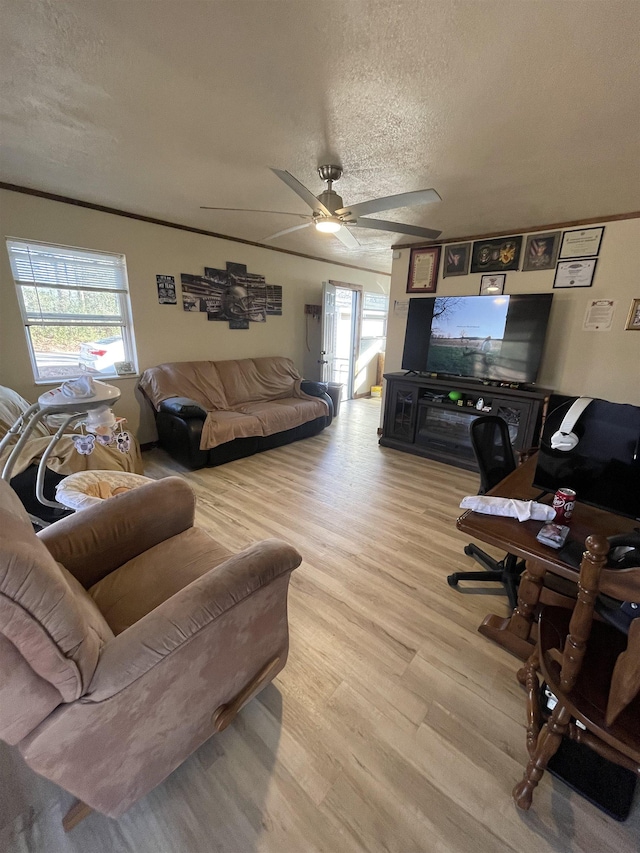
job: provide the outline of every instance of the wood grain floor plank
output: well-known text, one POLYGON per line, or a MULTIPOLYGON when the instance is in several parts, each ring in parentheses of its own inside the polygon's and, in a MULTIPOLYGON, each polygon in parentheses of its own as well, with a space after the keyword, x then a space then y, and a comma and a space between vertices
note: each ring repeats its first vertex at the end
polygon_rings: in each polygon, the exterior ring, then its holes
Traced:
POLYGON ((0 850, 11 853, 347 853, 637 853, 640 830, 640 802, 626 824, 618 824, 548 775, 541 780, 530 814, 517 811, 509 794, 525 766, 525 695, 514 677, 519 662, 476 632, 487 611, 507 615, 507 602, 498 586, 478 585, 482 594, 452 590, 445 576, 474 565, 462 552, 467 539, 454 528, 460 499, 478 488, 475 474, 381 447, 377 444, 380 400, 363 400, 344 403, 339 418, 319 436, 216 468, 189 472, 158 450, 144 454, 145 472, 151 477, 183 476, 197 495, 197 522, 233 552, 266 537, 279 536, 299 549, 305 561, 292 577, 289 600, 290 659, 280 676, 240 713, 231 727, 205 744, 163 783, 116 822, 93 813, 69 835, 63 835, 59 823, 72 798, 30 771, 15 750, 0 744, 0 850))

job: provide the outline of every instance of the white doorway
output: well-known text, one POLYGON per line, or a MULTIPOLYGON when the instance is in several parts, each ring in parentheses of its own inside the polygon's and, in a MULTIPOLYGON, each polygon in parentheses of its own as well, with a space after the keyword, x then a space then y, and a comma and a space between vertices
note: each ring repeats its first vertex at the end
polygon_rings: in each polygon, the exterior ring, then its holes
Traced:
POLYGON ((319 361, 322 369, 322 380, 326 382, 338 383, 342 385, 341 399, 346 400, 354 397, 354 380, 356 373, 356 355, 359 351, 360 341, 362 288, 356 285, 330 281, 323 283, 322 339, 322 348, 319 361))
POLYGON ((386 341, 386 329, 388 305, 388 295, 364 292, 361 286, 337 281, 323 282, 323 297, 320 364, 322 381, 342 384, 341 400, 346 400, 370 395, 372 386, 380 384, 386 341))

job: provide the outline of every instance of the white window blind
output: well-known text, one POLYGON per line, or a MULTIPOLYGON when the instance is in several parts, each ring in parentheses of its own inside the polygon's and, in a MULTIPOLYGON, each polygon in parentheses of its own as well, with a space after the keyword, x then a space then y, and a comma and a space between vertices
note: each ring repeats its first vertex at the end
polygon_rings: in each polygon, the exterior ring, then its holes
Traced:
POLYGON ((87 372, 110 376, 116 375, 116 362, 126 361, 135 364, 135 358, 125 256, 35 242, 8 239, 7 248, 16 286, 36 380, 44 381, 65 378, 87 372))

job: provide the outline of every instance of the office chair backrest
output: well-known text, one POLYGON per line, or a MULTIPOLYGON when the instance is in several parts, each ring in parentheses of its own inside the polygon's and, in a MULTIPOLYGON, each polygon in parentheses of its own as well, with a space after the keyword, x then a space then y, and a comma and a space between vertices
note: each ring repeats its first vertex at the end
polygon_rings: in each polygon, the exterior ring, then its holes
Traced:
POLYGON ((480 487, 479 494, 484 494, 496 485, 517 467, 507 424, 502 418, 495 416, 481 416, 474 419, 470 425, 470 437, 480 474, 480 487))

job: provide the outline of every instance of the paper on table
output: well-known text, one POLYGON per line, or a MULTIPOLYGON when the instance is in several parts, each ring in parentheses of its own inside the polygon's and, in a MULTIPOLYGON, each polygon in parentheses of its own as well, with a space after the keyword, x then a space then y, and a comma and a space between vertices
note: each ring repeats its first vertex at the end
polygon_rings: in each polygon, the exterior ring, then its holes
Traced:
POLYGON ((481 496, 465 496, 459 506, 464 509, 470 509, 479 513, 516 518, 522 522, 530 519, 542 521, 552 521, 555 517, 555 508, 533 501, 525 501, 499 497, 481 496))

